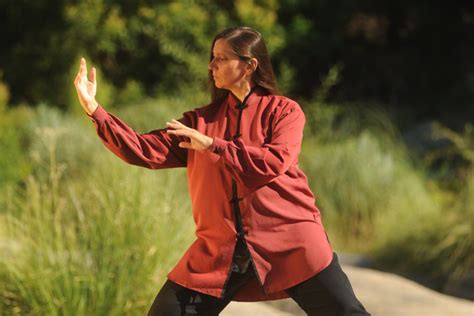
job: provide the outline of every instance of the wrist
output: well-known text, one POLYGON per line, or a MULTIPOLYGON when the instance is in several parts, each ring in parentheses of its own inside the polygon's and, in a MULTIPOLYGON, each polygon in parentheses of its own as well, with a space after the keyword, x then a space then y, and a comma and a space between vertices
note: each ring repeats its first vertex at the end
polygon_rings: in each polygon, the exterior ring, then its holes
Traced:
POLYGON ((208 137, 208 145, 206 149, 212 151, 214 147, 213 145, 214 143, 214 138, 212 137, 208 137))
POLYGON ((228 143, 228 141, 226 141, 218 137, 212 137, 212 141, 213 140, 211 144, 207 149, 213 153, 220 155, 222 155, 223 154, 228 143))
POLYGON ((96 109, 97 109, 98 105, 97 101, 95 99, 87 103, 86 107, 85 111, 86 109, 87 114, 91 115, 96 109))

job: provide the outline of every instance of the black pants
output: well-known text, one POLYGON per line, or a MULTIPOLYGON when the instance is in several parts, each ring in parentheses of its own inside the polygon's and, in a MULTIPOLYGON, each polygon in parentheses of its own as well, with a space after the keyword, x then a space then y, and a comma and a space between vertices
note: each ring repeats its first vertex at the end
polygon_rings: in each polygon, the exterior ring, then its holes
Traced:
MULTIPOLYGON (((335 253, 331 264, 322 271, 311 278, 293 287, 285 290, 308 315, 323 316, 369 315, 354 294, 350 282, 338 263, 337 255, 335 253)), ((230 302, 243 285, 250 279, 255 277, 253 269, 249 269, 245 274, 232 273, 227 285, 225 295, 222 299, 211 296, 185 288, 171 281, 167 280, 155 299, 149 311, 147 316, 189 316, 193 315, 206 316, 217 316, 230 302)))

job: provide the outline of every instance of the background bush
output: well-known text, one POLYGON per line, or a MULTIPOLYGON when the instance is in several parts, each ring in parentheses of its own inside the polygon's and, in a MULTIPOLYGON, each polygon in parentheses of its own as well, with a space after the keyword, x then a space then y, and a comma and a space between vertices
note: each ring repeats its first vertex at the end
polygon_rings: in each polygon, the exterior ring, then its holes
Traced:
POLYGON ((53 1, 18 2, 2 1, 0 5, 0 34, 4 42, 0 51, 0 71, 3 75, 2 79, 11 89, 11 105, 24 102, 34 105, 44 102, 63 108, 69 107, 75 96, 69 89, 80 56, 86 56, 103 74, 100 82, 109 82, 116 90, 129 89, 132 82, 135 90, 151 97, 160 92, 178 89, 184 86, 205 85, 211 40, 218 31, 230 26, 247 25, 258 29, 266 39, 278 74, 293 74, 291 82, 285 81, 286 95, 311 97, 319 87, 328 70, 335 64, 343 65, 341 80, 330 93, 331 100, 340 102, 350 101, 375 102, 392 112, 397 124, 406 128, 427 119, 436 119, 458 131, 474 117, 472 102, 474 94, 472 56, 474 52, 471 35, 473 23, 474 7, 467 1, 440 3, 371 1, 355 2, 351 1, 255 0, 211 1, 207 0, 149 1, 132 2, 128 1, 82 0, 76 1, 57 0, 53 1))
POLYGON ((30 127, 39 141, 34 142, 30 152, 33 172, 25 180, 24 188, 17 190, 5 205, 0 219, 2 228, 0 249, 4 254, 0 260, 0 311, 2 315, 101 315, 110 314, 143 315, 159 289, 167 273, 192 239, 193 234, 191 210, 187 192, 185 170, 155 172, 127 165, 107 151, 97 138, 88 119, 66 116, 49 107, 41 106, 38 110, 30 127))
POLYGON ((466 3, 414 3, 298 1, 272 0, 126 2, 122 1, 71 1, 0 2, 0 33, 4 44, 0 49, 0 252, 0 310, 0 315, 144 314, 170 268, 192 240, 193 225, 185 180, 185 170, 152 171, 126 165, 107 151, 96 137, 91 123, 79 106, 72 82, 82 55, 98 69, 99 102, 141 133, 164 126, 167 120, 180 117, 182 112, 208 103, 207 66, 211 41, 217 31, 229 26, 248 25, 260 30, 268 44, 282 92, 301 103, 307 120, 301 163, 311 185, 331 239, 337 249, 362 253, 372 258, 378 268, 403 273, 441 290, 447 282, 471 275, 474 270, 474 219, 472 162, 474 157, 472 60, 472 6, 466 3))

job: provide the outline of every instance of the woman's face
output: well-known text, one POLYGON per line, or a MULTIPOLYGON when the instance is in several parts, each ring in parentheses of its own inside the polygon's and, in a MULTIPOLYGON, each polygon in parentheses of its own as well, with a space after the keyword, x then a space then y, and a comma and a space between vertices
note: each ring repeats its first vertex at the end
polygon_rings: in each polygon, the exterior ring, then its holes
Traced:
POLYGON ((249 73, 249 65, 240 59, 239 56, 234 53, 230 45, 223 39, 218 39, 215 43, 213 49, 213 58, 209 64, 208 67, 211 72, 214 79, 215 85, 217 88, 230 90, 239 89, 242 85, 243 81, 247 80, 246 78, 249 73))

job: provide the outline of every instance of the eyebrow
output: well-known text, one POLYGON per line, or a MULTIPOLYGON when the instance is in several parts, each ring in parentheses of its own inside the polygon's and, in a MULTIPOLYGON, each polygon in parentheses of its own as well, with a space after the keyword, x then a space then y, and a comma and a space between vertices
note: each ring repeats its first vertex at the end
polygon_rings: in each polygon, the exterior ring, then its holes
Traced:
MULTIPOLYGON (((223 54, 235 54, 233 50, 229 50, 225 49, 219 53, 223 54)), ((216 48, 215 44, 212 48, 212 54, 215 55, 216 55, 216 48)))
MULTIPOLYGON (((219 52, 220 55, 236 55, 234 52, 230 51, 222 51, 224 52, 219 52)), ((212 53, 213 57, 214 55, 215 57, 216 53, 214 50, 212 53)))
POLYGON ((213 51, 213 55, 220 54, 222 54, 220 55, 227 53, 225 52, 217 52, 213 51))

